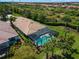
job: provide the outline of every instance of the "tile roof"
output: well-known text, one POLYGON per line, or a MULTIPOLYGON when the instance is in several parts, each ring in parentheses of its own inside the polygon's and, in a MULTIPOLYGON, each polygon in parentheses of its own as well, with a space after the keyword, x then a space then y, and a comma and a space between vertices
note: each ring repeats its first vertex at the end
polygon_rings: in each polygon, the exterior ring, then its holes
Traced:
POLYGON ((17 36, 17 34, 14 30, 10 25, 10 23, 5 23, 7 22, 0 21, 0 44, 8 40, 8 38, 10 38, 16 36, 17 36))
POLYGON ((0 21, 0 31, 3 31, 11 33, 16 34, 15 30, 9 25, 11 24, 6 22, 0 21))
POLYGON ((21 31, 27 35, 31 34, 38 31, 39 30, 46 27, 46 26, 43 25, 37 22, 33 21, 30 19, 22 17, 17 17, 16 21, 13 23, 16 27, 18 27, 21 31))

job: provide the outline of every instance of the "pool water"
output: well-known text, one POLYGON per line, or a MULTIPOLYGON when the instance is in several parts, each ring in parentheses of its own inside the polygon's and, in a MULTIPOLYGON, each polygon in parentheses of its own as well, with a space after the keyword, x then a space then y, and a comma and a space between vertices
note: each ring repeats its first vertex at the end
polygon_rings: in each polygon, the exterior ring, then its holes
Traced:
POLYGON ((35 44, 38 46, 42 46, 53 38, 55 37, 53 35, 52 38, 49 34, 45 34, 45 35, 40 36, 40 39, 39 37, 36 41, 35 39, 35 44))

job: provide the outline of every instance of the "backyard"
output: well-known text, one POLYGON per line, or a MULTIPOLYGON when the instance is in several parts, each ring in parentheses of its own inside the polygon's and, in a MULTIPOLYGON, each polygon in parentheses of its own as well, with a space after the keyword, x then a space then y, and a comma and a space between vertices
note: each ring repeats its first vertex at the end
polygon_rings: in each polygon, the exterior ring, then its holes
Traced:
MULTIPOLYGON (((76 31, 72 29, 69 31, 69 34, 67 35, 74 36, 74 39, 76 42, 74 43, 73 48, 77 49, 79 53, 79 48, 78 47, 79 47, 78 41, 79 42, 79 36, 78 35, 79 35, 79 33, 76 31)), ((62 27, 62 26, 47 26, 49 29, 54 30, 56 31, 59 32, 59 36, 56 38, 59 39, 60 36, 65 36, 65 32, 66 30, 65 30, 65 27, 62 27)), ((39 54, 35 54, 36 56, 35 56, 36 59, 45 59, 47 57, 45 56, 45 52, 44 51, 39 54)), ((17 31, 19 35, 21 35, 21 38, 25 41, 29 40, 27 37, 24 36, 23 34, 17 31)), ((75 54, 75 53, 73 55, 75 59, 78 59, 79 58, 79 54, 75 54)), ((59 49, 56 48, 55 50, 56 50, 56 52, 57 54, 61 54, 61 51, 59 49)), ((33 49, 36 47, 33 47, 33 45, 31 45, 33 49)), ((12 58, 16 58, 16 56, 13 57, 12 58)), ((29 44, 26 45, 28 47, 29 44)), ((51 52, 48 53, 51 54, 51 52)), ((28 42, 27 43, 28 43, 28 42)), ((23 46, 24 47, 24 46, 23 46)), ((21 48, 22 49, 22 48, 21 48)), ((24 48, 23 48, 24 49, 24 48)), ((35 50, 36 50, 36 49, 35 50)), ((18 51, 19 52, 19 51, 18 51)), ((27 51, 26 51, 27 52, 27 51)), ((34 52, 33 52, 34 53, 34 52)), ((25 53, 24 53, 25 54, 25 53)), ((25 55, 24 55, 25 56, 25 55)), ((17 56, 18 57, 18 56, 17 56)))
MULTIPOLYGON (((79 48, 79 46, 78 42, 79 44, 79 33, 74 30, 73 30, 71 31, 70 31, 69 35, 73 35, 76 42, 74 43, 73 47, 77 49, 78 49, 78 52, 79 50, 78 46, 79 48)), ((47 26, 51 29, 55 29, 54 30, 58 31, 60 36, 64 36, 65 29, 63 28, 65 27, 59 26, 47 26)), ((74 54, 75 59, 78 59, 79 58, 79 54, 74 54)))

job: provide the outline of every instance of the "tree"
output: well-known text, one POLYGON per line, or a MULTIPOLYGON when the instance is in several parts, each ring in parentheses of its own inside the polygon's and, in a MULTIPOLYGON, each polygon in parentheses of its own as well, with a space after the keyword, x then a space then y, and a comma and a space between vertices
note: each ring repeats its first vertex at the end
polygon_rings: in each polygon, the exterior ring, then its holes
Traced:
POLYGON ((71 20, 70 16, 66 16, 68 15, 64 16, 62 19, 65 23, 65 38, 63 39, 66 39, 67 34, 70 29, 70 28, 67 27, 68 23, 72 21, 71 20))
MULTIPOLYGON (((36 55, 34 50, 32 50, 30 46, 28 46, 22 45, 20 48, 15 50, 14 54, 15 55, 7 59, 36 59, 36 56, 34 55, 36 55)), ((11 53, 13 50, 12 48, 12 50, 11 53)))
POLYGON ((57 22, 57 20, 56 16, 47 16, 46 18, 47 22, 57 22))
POLYGON ((53 50, 55 50, 57 42, 57 39, 55 37, 54 39, 52 38, 48 44, 49 44, 50 51, 52 52, 52 59, 53 57, 55 54, 54 55, 55 51, 53 50))
POLYGON ((76 20, 77 28, 78 33, 79 31, 79 16, 76 20))
POLYGON ((58 47, 62 50, 62 54, 64 58, 65 59, 65 58, 69 59, 73 58, 72 55, 76 52, 73 53, 72 49, 73 51, 73 47, 72 47, 75 42, 74 38, 75 37, 72 36, 68 37, 68 38, 64 40, 64 39, 59 41, 58 43, 58 47))
POLYGON ((43 51, 44 51, 46 55, 46 59, 50 58, 49 57, 49 50, 50 52, 49 48, 49 44, 46 43, 44 46, 43 51))
POLYGON ((26 11, 25 17, 26 15, 26 17, 31 19, 32 17, 32 13, 30 9, 29 9, 27 10, 26 11))
POLYGON ((45 44, 43 49, 46 55, 46 59, 49 59, 50 51, 51 52, 51 56, 50 57, 53 58, 55 54, 54 55, 56 46, 57 41, 56 38, 52 38, 48 41, 49 42, 45 44))
POLYGON ((32 15, 31 15, 33 20, 37 21, 37 20, 39 16, 38 15, 38 11, 32 11, 32 15))
POLYGON ((2 15, 2 19, 0 20, 5 21, 7 21, 6 16, 6 15, 3 10, 2 15))
POLYGON ((38 16, 37 22, 38 21, 42 23, 44 23, 46 20, 46 15, 42 13, 39 13, 38 16))
POLYGON ((9 17, 11 18, 8 18, 10 22, 14 22, 16 19, 16 17, 12 16, 9 17))
POLYGON ((71 19, 69 15, 68 16, 66 15, 61 19, 66 23, 72 22, 71 21, 71 19))

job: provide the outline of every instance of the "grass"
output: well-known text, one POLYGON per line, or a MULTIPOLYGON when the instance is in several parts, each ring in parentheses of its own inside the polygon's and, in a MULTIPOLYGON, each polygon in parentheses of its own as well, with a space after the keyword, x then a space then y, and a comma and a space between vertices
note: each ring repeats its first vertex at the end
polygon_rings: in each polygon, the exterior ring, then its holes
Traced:
POLYGON ((22 16, 20 14, 14 13, 12 14, 15 16, 22 16))
MULTIPOLYGON (((74 30, 71 30, 69 35, 73 35, 74 37, 75 42, 76 41, 73 46, 73 47, 77 49, 79 53, 79 33, 74 30)), ((60 36, 64 36, 65 31, 64 27, 58 26, 47 26, 52 30, 58 31, 60 36)), ((75 59, 79 59, 79 54, 74 54, 73 57, 74 55, 75 59)))

